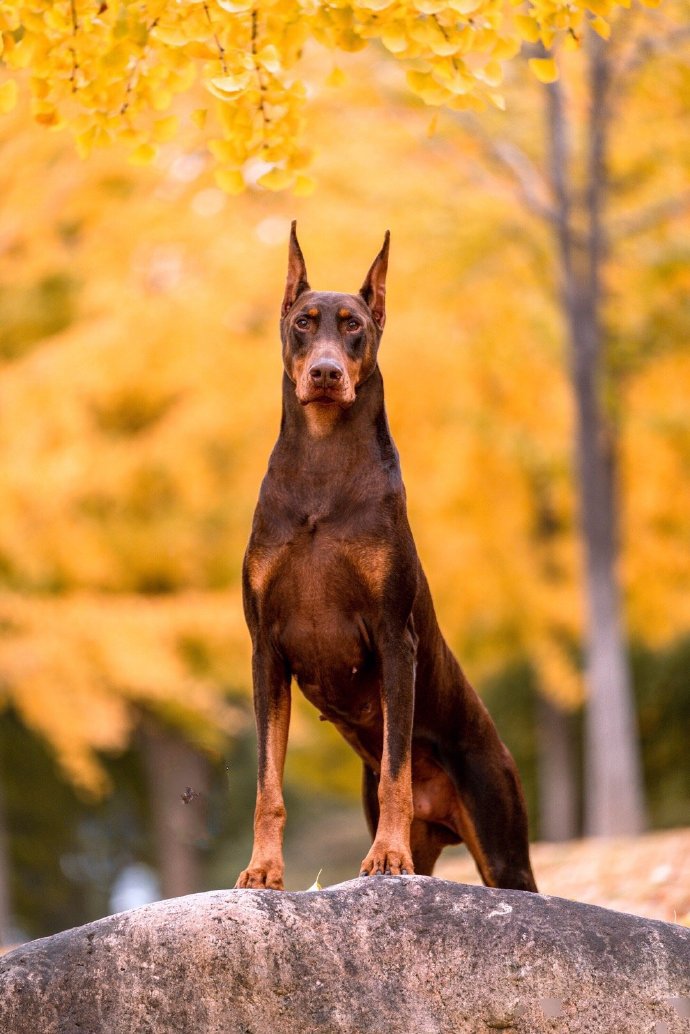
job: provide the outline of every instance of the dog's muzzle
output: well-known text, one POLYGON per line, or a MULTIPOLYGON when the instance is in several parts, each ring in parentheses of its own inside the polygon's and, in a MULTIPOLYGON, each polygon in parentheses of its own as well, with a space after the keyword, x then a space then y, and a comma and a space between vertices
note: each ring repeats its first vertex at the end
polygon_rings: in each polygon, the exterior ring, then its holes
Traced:
POLYGON ((313 364, 308 370, 307 375, 311 387, 320 390, 332 391, 330 390, 340 391, 345 372, 342 366, 334 360, 330 359, 320 359, 313 364))
POLYGON ((304 405, 314 402, 321 403, 334 403, 344 406, 349 406, 354 399, 354 393, 351 388, 350 381, 344 366, 333 358, 322 357, 313 361, 304 373, 298 394, 300 402, 304 405))

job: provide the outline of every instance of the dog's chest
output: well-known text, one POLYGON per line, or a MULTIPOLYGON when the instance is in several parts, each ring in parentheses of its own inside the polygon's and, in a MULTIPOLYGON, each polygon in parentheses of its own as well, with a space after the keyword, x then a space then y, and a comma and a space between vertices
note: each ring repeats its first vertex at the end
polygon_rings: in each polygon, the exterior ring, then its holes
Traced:
POLYGON ((312 526, 306 521, 287 542, 251 547, 246 561, 250 584, 259 597, 262 621, 301 682, 319 684, 348 681, 363 668, 372 652, 366 628, 375 613, 388 562, 388 552, 371 542, 322 529, 315 520, 312 526))
POLYGON ((322 540, 315 539, 311 546, 303 545, 291 550, 275 580, 273 593, 276 605, 276 633, 295 674, 313 681, 323 680, 327 672, 334 676, 349 675, 363 664, 366 647, 363 615, 369 608, 370 603, 365 586, 351 569, 345 550, 323 536, 322 540))

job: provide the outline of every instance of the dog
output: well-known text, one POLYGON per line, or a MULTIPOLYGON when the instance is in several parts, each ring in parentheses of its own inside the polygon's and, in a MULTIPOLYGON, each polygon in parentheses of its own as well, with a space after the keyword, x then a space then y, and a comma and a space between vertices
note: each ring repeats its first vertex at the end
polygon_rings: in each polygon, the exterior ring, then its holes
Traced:
POLYGON ((287 277, 280 322, 283 364, 281 426, 261 488, 243 568, 243 600, 253 648, 252 667, 258 747, 258 774, 253 851, 247 868, 238 876, 237 887, 284 889, 282 841, 286 815, 282 792, 293 678, 324 719, 331 721, 363 761, 363 806, 373 843, 361 865, 360 876, 431 874, 443 846, 465 842, 486 885, 536 891, 529 856, 526 808, 518 772, 489 715, 442 636, 409 525, 398 454, 389 429, 377 354, 386 319, 385 292, 390 236, 388 232, 358 294, 312 291, 293 221, 290 237, 287 277))

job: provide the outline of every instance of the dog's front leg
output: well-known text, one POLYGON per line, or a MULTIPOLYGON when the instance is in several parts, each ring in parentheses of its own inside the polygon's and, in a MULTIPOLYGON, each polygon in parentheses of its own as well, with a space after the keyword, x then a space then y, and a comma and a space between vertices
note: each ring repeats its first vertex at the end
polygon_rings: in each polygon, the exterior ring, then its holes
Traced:
POLYGON ((282 784, 290 717, 290 677, 284 664, 270 646, 255 648, 252 665, 258 748, 258 772, 253 851, 249 865, 239 876, 236 886, 240 888, 258 888, 283 889, 284 868, 282 846, 286 813, 282 791, 282 784))
POLYGON ((416 640, 408 627, 401 636, 386 635, 379 649, 382 680, 381 693, 383 717, 383 745, 378 795, 380 812, 375 838, 371 848, 362 863, 360 875, 387 874, 396 875, 414 872, 410 843, 410 830, 413 814, 411 766, 411 745, 414 703, 414 690, 416 655, 416 640))

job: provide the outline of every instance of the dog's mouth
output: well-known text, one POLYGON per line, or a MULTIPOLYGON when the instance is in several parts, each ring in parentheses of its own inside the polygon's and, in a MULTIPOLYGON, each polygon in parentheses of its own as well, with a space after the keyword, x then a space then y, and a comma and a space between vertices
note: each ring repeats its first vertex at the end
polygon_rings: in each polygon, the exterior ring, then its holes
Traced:
POLYGON ((306 406, 310 404, 324 406, 332 406, 340 404, 340 400, 326 394, 324 394, 302 400, 302 405, 306 406))
POLYGON ((302 406, 315 405, 321 407, 331 407, 335 406, 345 409, 350 407, 354 401, 354 396, 351 398, 345 393, 341 391, 326 391, 322 390, 302 395, 298 392, 298 400, 302 406))

